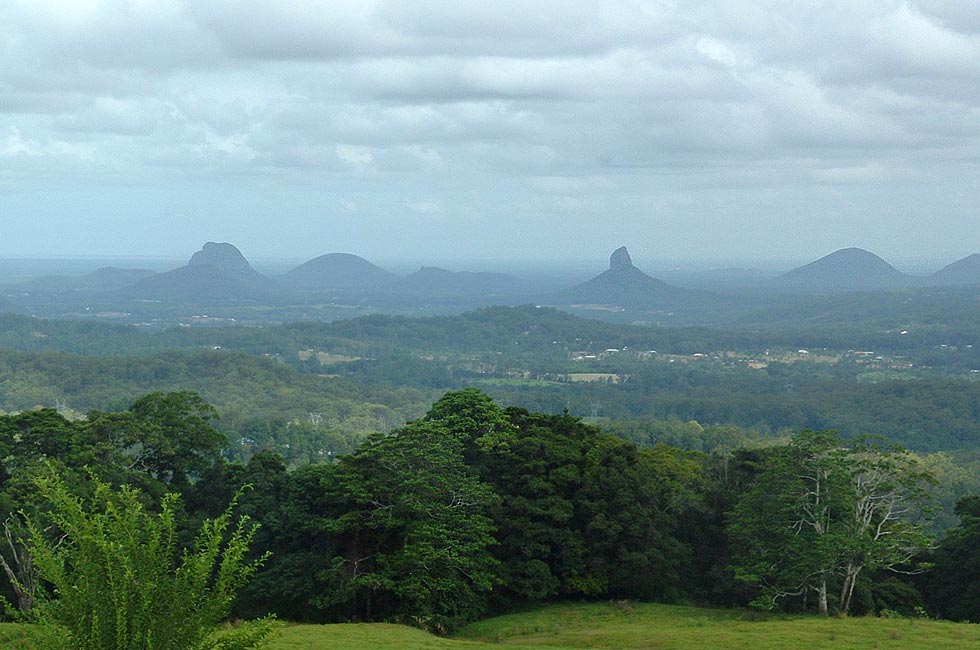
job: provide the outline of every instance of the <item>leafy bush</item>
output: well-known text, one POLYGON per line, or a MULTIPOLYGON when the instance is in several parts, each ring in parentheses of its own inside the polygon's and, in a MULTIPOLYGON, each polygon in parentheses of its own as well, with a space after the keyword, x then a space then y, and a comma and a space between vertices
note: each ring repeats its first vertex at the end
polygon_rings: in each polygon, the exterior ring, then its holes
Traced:
POLYGON ((203 523, 192 549, 178 552, 176 516, 179 495, 171 493, 161 498, 159 514, 146 511, 138 491, 126 486, 115 492, 108 484, 94 480, 94 494, 89 501, 73 494, 62 479, 52 471, 35 480, 41 494, 52 505, 50 526, 45 527, 36 519, 28 519, 28 545, 41 578, 53 586, 53 594, 42 600, 37 612, 40 623, 57 633, 63 646, 75 650, 242 650, 258 647, 272 630, 270 619, 219 631, 238 589, 247 582, 264 560, 246 561, 246 555, 257 525, 244 516, 233 523, 232 504, 218 517, 203 523))

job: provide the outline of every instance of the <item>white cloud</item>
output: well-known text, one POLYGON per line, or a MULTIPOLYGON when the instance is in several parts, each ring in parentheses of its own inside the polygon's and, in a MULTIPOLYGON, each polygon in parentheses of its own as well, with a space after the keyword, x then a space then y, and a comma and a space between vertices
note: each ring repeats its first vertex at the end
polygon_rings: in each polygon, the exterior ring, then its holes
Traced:
POLYGON ((335 149, 337 157, 345 163, 355 168, 364 168, 370 166, 374 161, 374 156, 368 148, 360 146, 346 145, 336 145, 335 149))
POLYGON ((429 199, 422 199, 418 200, 412 200, 404 202, 404 206, 414 214, 429 217, 440 217, 446 215, 446 209, 444 205, 441 201, 429 199))
POLYGON ((734 51, 720 41, 709 37, 700 37, 696 44, 697 51, 709 59, 719 63, 729 68, 735 68, 737 61, 737 57, 734 51))
POLYGON ((22 155, 30 156, 35 155, 40 155, 40 144, 35 141, 27 141, 21 134, 20 130, 16 127, 10 126, 5 140, 2 147, 0 147, 0 155, 7 157, 12 157, 22 155))

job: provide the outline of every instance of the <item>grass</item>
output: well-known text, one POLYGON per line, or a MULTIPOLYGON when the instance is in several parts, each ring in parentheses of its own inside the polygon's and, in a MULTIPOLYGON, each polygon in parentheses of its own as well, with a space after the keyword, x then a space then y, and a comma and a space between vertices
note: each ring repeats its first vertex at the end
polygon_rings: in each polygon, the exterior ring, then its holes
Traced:
MULTIPOLYGON (((634 603, 610 603, 602 604, 557 605, 485 620, 463 628, 455 638, 439 638, 409 627, 384 624, 284 625, 266 650, 552 650, 603 649, 632 650, 768 650, 948 650, 980 647, 980 626, 927 620, 860 618, 825 619, 813 617, 761 616, 735 611, 634 603)), ((41 650, 44 646, 36 628, 0 623, 0 650, 41 650)))
POLYGON ((45 642, 45 636, 40 629, 34 626, 8 623, 0 623, 0 650, 45 650, 51 645, 45 642))
POLYGON ((941 650, 980 647, 980 626, 913 619, 785 617, 751 615, 735 610, 719 610, 637 603, 550 606, 525 613, 497 617, 473 624, 462 630, 459 636, 508 646, 512 644, 547 649, 595 648, 679 650, 686 649, 716 650, 807 649, 880 650, 890 648, 905 650, 941 650))

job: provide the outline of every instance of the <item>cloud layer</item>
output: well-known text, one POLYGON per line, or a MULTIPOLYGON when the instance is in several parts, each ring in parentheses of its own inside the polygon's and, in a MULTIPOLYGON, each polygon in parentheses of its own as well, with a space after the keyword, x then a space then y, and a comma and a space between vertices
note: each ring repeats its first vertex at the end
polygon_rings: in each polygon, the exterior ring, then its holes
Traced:
POLYGON ((820 254, 851 244, 898 256, 952 256, 980 250, 980 13, 957 0, 774 1, 666 0, 440 2, 149 0, 77 0, 47 3, 11 0, 0 10, 0 242, 0 254, 29 254, 39 246, 28 236, 39 220, 51 223, 49 246, 61 253, 79 252, 182 253, 208 237, 235 240, 258 255, 302 256, 341 249, 377 255, 402 244, 430 257, 446 250, 464 256, 589 255, 628 241, 648 257, 750 257, 772 246, 784 257, 820 254), (96 196, 97 212, 78 204, 81 196, 96 196), (83 231, 100 235, 86 248, 77 242, 83 231), (122 230, 110 215, 129 214, 122 230))

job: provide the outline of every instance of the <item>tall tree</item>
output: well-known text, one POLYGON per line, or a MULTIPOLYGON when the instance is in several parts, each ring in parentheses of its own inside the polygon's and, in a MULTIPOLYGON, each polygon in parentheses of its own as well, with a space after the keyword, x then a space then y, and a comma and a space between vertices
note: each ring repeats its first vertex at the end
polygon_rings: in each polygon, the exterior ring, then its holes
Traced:
POLYGON ((736 577, 757 587, 760 593, 754 604, 771 608, 786 597, 814 594, 820 614, 829 614, 832 586, 840 588, 834 604, 838 610, 847 614, 858 576, 863 572, 884 569, 901 570, 930 543, 923 523, 912 523, 911 510, 921 511, 927 497, 925 486, 932 478, 920 468, 915 457, 900 448, 883 448, 866 444, 847 445, 835 432, 806 431, 796 435, 787 447, 773 449, 764 459, 764 466, 750 489, 738 500, 728 529, 739 552, 734 565, 736 577))
POLYGON ((497 565, 491 553, 493 527, 485 512, 497 497, 464 462, 464 442, 438 422, 418 421, 388 436, 375 436, 337 466, 333 486, 335 499, 344 504, 343 513, 326 526, 339 538, 340 553, 335 559, 336 590, 320 602, 326 606, 342 602, 348 612, 367 617, 393 617, 436 630, 447 630, 483 614, 486 596, 494 584, 497 565))

